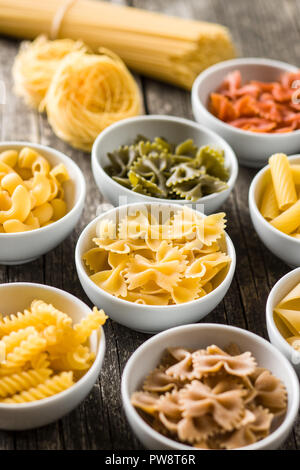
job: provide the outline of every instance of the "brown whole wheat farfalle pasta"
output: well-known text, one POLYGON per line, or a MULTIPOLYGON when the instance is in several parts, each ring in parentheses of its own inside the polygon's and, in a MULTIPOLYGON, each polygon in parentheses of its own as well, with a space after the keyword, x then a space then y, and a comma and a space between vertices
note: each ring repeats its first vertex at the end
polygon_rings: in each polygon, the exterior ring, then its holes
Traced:
POLYGON ((231 344, 224 350, 215 345, 194 351, 181 347, 168 348, 157 368, 150 372, 145 380, 141 391, 134 392, 131 399, 133 405, 149 425, 162 434, 181 443, 202 449, 231 449, 243 447, 257 442, 270 434, 277 415, 285 413, 287 405, 287 394, 283 383, 268 370, 258 366, 251 352, 241 353, 237 345, 231 344))

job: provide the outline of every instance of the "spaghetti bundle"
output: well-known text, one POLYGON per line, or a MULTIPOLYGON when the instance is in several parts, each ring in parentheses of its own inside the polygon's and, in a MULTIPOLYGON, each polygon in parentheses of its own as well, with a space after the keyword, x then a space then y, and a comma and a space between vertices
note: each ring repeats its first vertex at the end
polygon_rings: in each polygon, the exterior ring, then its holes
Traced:
POLYGON ((57 136, 76 148, 89 151, 97 135, 105 128, 116 121, 139 114, 141 110, 141 100, 138 87, 134 79, 120 58, 110 51, 103 49, 97 54, 89 53, 88 49, 82 42, 65 39, 52 41, 39 36, 34 42, 25 44, 21 49, 15 60, 13 71, 16 92, 24 98, 27 103, 41 111, 46 110, 49 122, 57 136))
POLYGON ((195 78, 202 70, 219 61, 225 60, 235 57, 235 52, 229 31, 221 25, 172 17, 161 14, 99 1, 83 0, 48 0, 40 3, 35 0, 0 0, 0 32, 8 35, 31 39, 41 34, 45 34, 54 38, 68 38, 76 40, 80 39, 95 51, 100 47, 105 47, 110 49, 121 57, 128 66, 137 72, 190 89, 195 78))

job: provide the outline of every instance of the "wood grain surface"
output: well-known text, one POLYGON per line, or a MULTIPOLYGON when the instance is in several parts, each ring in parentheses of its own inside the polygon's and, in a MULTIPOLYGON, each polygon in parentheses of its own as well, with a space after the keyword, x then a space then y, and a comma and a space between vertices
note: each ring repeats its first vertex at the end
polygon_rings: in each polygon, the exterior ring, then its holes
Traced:
MULTIPOLYGON (((107 348, 103 370, 91 393, 78 408, 60 421, 37 430, 16 433, 0 431, 0 449, 141 449, 140 445, 129 428, 122 409, 120 394, 121 374, 126 362, 135 349, 147 339, 148 335, 134 332, 109 320, 105 326, 107 348)), ((87 198, 84 213, 74 233, 57 248, 41 258, 29 264, 12 267, 0 266, 0 283, 21 281, 43 283, 64 289, 90 304, 81 287, 77 277, 74 262, 74 251, 77 239, 82 230, 96 215, 98 206, 104 201, 93 180, 89 155, 74 150, 57 138, 50 129, 45 117, 27 108, 13 93, 11 67, 20 42, 0 37, 0 79, 5 81, 7 93, 6 105, 0 105, 0 140, 23 140, 45 144, 62 151, 74 159, 84 173, 88 186, 87 198)), ((114 2, 180 16, 219 22, 229 27, 239 50, 240 55, 275 58, 296 64, 300 55, 300 2, 295 0, 181 0, 119 0, 114 2)), ((224 300, 205 320, 210 322, 225 323, 248 329, 266 338, 265 309, 266 299, 271 288, 278 279, 289 271, 289 267, 276 258, 261 244, 251 224, 248 207, 248 187, 256 171, 241 167, 236 187, 224 208, 227 214, 229 234, 237 250, 237 264, 236 273, 230 289, 224 300)), ((142 77, 136 77, 143 93, 145 112, 151 114, 167 114, 192 118, 189 92, 142 77)), ((283 447, 287 449, 295 449, 300 447, 300 419, 283 447)))

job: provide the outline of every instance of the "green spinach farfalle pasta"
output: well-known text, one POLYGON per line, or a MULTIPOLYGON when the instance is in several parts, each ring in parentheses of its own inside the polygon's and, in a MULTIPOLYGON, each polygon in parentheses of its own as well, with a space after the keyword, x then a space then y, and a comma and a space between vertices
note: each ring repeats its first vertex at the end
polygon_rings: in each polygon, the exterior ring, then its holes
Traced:
POLYGON ((227 186, 227 182, 229 175, 228 169, 225 167, 223 150, 207 145, 198 148, 191 138, 176 145, 158 136, 152 141, 143 136, 139 135, 131 145, 124 145, 107 155, 111 163, 104 170, 118 183, 134 191, 148 196, 167 199, 183 199, 195 201, 204 196, 225 190, 227 186))

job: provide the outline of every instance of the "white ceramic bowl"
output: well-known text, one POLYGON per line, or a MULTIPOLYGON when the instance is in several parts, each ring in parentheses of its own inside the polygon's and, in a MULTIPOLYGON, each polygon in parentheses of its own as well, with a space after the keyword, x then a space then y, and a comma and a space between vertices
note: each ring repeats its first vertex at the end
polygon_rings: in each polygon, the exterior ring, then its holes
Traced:
POLYGON ((279 134, 255 133, 238 129, 224 122, 213 115, 208 109, 208 103, 210 94, 218 89, 227 74, 235 70, 240 70, 243 82, 254 80, 265 81, 265 82, 277 80, 285 72, 296 72, 298 68, 290 64, 274 60, 262 58, 245 58, 225 61, 212 66, 200 74, 196 79, 193 85, 192 92, 192 106, 194 116, 197 122, 204 124, 224 138, 232 147, 236 153, 239 161, 242 165, 258 168, 266 164, 268 157, 274 153, 281 152, 289 154, 295 153, 300 151, 300 130, 284 134, 279 134))
POLYGON ((180 346, 193 349, 204 348, 214 343, 222 348, 233 342, 237 344, 242 351, 251 351, 257 360, 259 365, 268 369, 285 384, 288 394, 288 405, 287 412, 282 422, 276 430, 263 440, 243 448, 244 450, 276 449, 283 443, 289 434, 297 417, 299 405, 299 382, 294 370, 288 361, 277 349, 264 339, 246 330, 226 325, 206 324, 197 324, 174 328, 159 334, 151 338, 139 347, 133 354, 128 361, 123 372, 121 389, 123 405, 129 423, 133 431, 145 447, 152 450, 196 450, 196 449, 167 438, 151 428, 140 416, 130 402, 131 394, 140 389, 147 374, 157 366, 166 348, 180 346))
MULTIPOLYGON (((292 267, 296 267, 300 266, 300 240, 290 236, 278 230, 265 220, 258 208, 266 185, 270 179, 270 174, 269 165, 260 170, 254 178, 250 186, 249 193, 249 206, 251 219, 258 236, 270 251, 279 258, 292 267)), ((300 155, 294 155, 289 157, 290 162, 296 163, 300 163, 300 155)))
MULTIPOLYGON (((80 380, 67 390, 48 398, 33 402, 21 404, 8 404, 0 403, 0 429, 11 430, 23 430, 37 427, 45 425, 57 420, 68 413, 78 405, 88 394, 96 381, 103 363, 105 351, 105 338, 103 329, 101 327, 98 332, 94 331, 91 336, 89 342, 91 350, 96 355, 95 360, 91 367, 80 380)), ((14 314, 29 307, 32 300, 37 299, 42 300, 53 305, 70 316, 75 323, 79 322, 91 312, 90 308, 80 300, 74 296, 66 292, 53 287, 40 284, 25 283, 0 284, 0 310, 3 315, 14 314)))
POLYGON ((184 205, 188 204, 192 207, 201 207, 201 211, 207 214, 215 212, 225 202, 233 188, 238 174, 238 166, 236 157, 230 146, 219 136, 208 129, 189 120, 170 116, 152 115, 150 116, 142 116, 126 119, 110 126, 101 133, 95 141, 92 151, 92 167, 94 178, 99 189, 106 199, 115 206, 138 202, 171 202, 184 205), (192 138, 197 146, 209 144, 213 144, 223 149, 225 153, 225 165, 229 169, 230 175, 227 189, 201 198, 194 204, 189 201, 181 200, 162 199, 148 196, 137 193, 128 189, 114 181, 106 172, 104 169, 110 162, 106 154, 116 149, 120 146, 132 143, 139 133, 151 139, 161 136, 172 142, 178 143, 190 138, 192 138))
POLYGON ((300 353, 294 350, 294 349, 284 338, 280 332, 274 320, 273 312, 275 307, 300 281, 300 268, 297 268, 284 276, 274 285, 268 297, 266 308, 266 320, 268 333, 271 343, 283 353, 292 364, 299 376, 300 376, 300 353))
POLYGON ((48 252, 62 242, 72 231, 76 225, 81 215, 84 205, 86 190, 85 180, 81 171, 74 161, 62 153, 56 150, 46 146, 29 142, 21 142, 14 141, 0 143, 0 152, 10 149, 18 150, 26 146, 34 149, 47 158, 52 167, 60 162, 66 166, 70 176, 70 180, 64 183, 65 199, 67 204, 68 212, 63 218, 50 225, 31 231, 19 233, 0 234, 0 264, 8 265, 21 264, 29 262, 48 252))
MULTIPOLYGON (((119 323, 135 330, 151 333, 156 333, 165 329, 180 325, 198 321, 204 317, 214 309, 221 301, 225 295, 231 283, 235 269, 236 261, 235 250, 231 240, 227 234, 222 241, 222 245, 223 251, 227 252, 232 260, 227 272, 224 272, 224 279, 212 292, 201 298, 187 303, 175 305, 161 306, 143 305, 130 302, 113 296, 97 286, 89 277, 88 271, 82 259, 84 253, 94 246, 92 240, 96 235, 96 228, 99 221, 103 219, 109 219, 114 220, 117 214, 122 210, 123 214, 130 210, 136 210, 146 205, 137 203, 113 209, 102 214, 91 222, 83 231, 77 243, 75 254, 75 259, 78 276, 82 286, 90 300, 96 305, 104 309, 109 317, 119 323)), ((153 203, 150 205, 162 212, 163 216, 170 210, 177 211, 182 209, 182 205, 153 203)))

